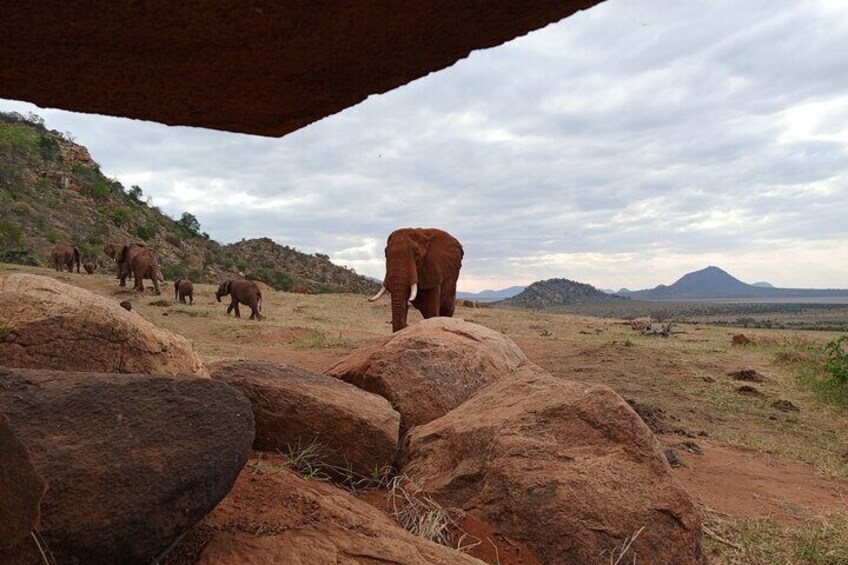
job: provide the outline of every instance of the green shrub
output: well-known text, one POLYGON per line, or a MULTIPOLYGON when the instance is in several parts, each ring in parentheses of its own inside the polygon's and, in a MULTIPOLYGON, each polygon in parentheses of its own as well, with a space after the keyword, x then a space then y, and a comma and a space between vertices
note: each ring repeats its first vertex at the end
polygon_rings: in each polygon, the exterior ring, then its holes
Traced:
POLYGON ((290 276, 286 273, 276 269, 266 268, 258 271, 256 278, 267 284, 276 290, 285 291, 290 291, 293 287, 293 282, 290 276))
POLYGON ((0 145, 5 145, 11 149, 13 153, 21 154, 32 153, 38 150, 38 135, 33 129, 22 123, 16 123, 0 122, 0 145))
POLYGON ((23 228, 18 224, 10 220, 4 219, 0 219, 0 247, 7 248, 17 245, 22 241, 24 232, 23 228))
POLYGON ((825 353, 827 357, 825 369, 835 381, 842 385, 848 384, 848 333, 840 338, 829 343, 825 348, 825 353))
POLYGON ((105 214, 114 225, 118 227, 121 227, 125 225, 128 219, 130 211, 124 207, 118 207, 113 210, 109 211, 105 214))
POLYGON ((94 198, 101 199, 109 195, 111 191, 111 184, 109 180, 105 178, 98 169, 84 165, 78 165, 73 167, 72 171, 84 187, 84 192, 94 198))
POLYGON ((146 241, 151 239, 155 236, 157 231, 155 223, 149 222, 150 223, 139 225, 136 229, 136 235, 140 238, 146 241))
POLYGON ((61 159, 61 153, 59 144, 57 140, 50 136, 42 134, 38 141, 38 146, 40 154, 45 161, 56 161, 61 159))

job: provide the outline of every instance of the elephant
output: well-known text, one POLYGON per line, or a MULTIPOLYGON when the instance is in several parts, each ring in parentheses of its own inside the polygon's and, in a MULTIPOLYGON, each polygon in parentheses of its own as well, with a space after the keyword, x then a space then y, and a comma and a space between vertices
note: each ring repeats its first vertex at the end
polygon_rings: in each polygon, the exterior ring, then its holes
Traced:
POLYGON ((184 304, 186 303, 186 297, 189 297, 189 304, 193 306, 193 284, 189 279, 180 277, 174 283, 175 299, 184 304))
POLYGON ((80 251, 75 247, 58 245, 52 250, 51 255, 53 262, 56 271, 60 271, 66 266, 69 272, 73 272, 74 266, 76 267, 76 272, 80 273, 80 251))
POLYGON ((85 263, 84 262, 83 267, 85 270, 89 275, 94 273, 98 267, 96 263, 89 261, 85 263))
POLYGON ((143 279, 148 277, 153 283, 156 295, 162 294, 159 287, 159 281, 162 280, 162 274, 158 267, 155 256, 152 250, 146 246, 138 244, 131 244, 123 246, 118 257, 119 277, 122 280, 120 286, 125 286, 125 279, 131 272, 135 277, 134 289, 140 292, 144 292, 143 279))
POLYGON ((235 309, 235 316, 240 319, 239 303, 245 304, 251 308, 251 315, 249 319, 262 320, 261 314, 262 295, 258 286, 255 282, 248 280, 228 280, 220 284, 216 294, 216 300, 220 303, 222 297, 229 294, 231 297, 231 303, 227 309, 227 315, 235 309))
POLYGON ((368 300, 373 302, 379 299, 387 292, 391 295, 393 332, 407 327, 408 308, 410 304, 419 310, 425 319, 437 316, 453 317, 455 306, 456 286, 464 253, 462 246, 458 240, 446 232, 438 229, 404 228, 396 230, 389 235, 385 251, 386 261, 386 274, 380 291, 368 300))

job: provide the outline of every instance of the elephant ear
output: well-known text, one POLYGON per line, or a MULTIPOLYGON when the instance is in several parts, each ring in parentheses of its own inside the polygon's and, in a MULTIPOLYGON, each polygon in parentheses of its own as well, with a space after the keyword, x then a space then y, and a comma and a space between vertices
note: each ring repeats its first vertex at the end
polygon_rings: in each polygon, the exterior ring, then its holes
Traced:
POLYGON ((457 279, 464 253, 461 244, 452 236, 444 231, 432 229, 433 230, 422 230, 422 237, 418 241, 422 242, 427 249, 423 265, 419 274, 419 287, 423 289, 439 286, 446 280, 457 279))

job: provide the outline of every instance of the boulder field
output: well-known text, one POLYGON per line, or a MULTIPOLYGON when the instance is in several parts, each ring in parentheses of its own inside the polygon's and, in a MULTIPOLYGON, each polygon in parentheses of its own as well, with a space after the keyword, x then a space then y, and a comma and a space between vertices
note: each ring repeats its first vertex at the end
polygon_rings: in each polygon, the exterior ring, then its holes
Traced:
POLYGON ((641 562, 673 565, 704 564, 700 518, 694 504, 673 475, 654 435, 628 404, 611 389, 556 378, 529 362, 511 340, 489 329, 457 319, 433 318, 412 326, 371 347, 357 351, 325 372, 387 398, 398 410, 407 432, 399 469, 419 491, 447 507, 457 507, 495 527, 499 532, 527 545, 542 564, 593 564, 617 558, 631 539, 628 554, 641 562))
POLYGON ((385 399, 337 379, 296 366, 250 361, 227 361, 210 366, 212 378, 228 383, 242 392, 251 401, 256 427, 255 450, 287 453, 314 446, 322 462, 343 470, 349 469, 360 475, 367 477, 393 466, 398 444, 400 416, 385 399))
MULTIPOLYGON (((38 530, 58 563, 148 563, 162 553, 227 495, 248 457, 254 436, 253 418, 249 402, 238 391, 224 383, 205 378, 188 379, 156 375, 84 373, 0 368, 0 412, 8 418, 9 426, 29 455, 33 469, 49 485, 41 503, 38 530)), ((26 548, 0 555, 0 563, 41 562, 33 544, 26 544, 26 548)))
POLYGON ((111 299, 48 277, 28 274, 13 274, 0 278, 0 364, 7 367, 97 372, 144 373, 175 375, 208 376, 208 372, 185 338, 159 328, 137 314, 127 311, 111 299))

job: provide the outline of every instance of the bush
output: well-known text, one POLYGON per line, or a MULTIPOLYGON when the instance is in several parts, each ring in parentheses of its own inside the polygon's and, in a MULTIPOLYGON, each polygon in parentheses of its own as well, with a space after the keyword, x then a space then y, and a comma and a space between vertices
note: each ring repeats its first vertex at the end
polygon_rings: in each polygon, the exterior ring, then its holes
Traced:
POLYGON ((143 196, 142 189, 137 185, 133 185, 127 193, 130 198, 138 202, 140 202, 143 196))
POLYGON ((10 220, 0 219, 0 248, 8 248, 19 244, 23 238, 24 231, 20 225, 10 220))
POLYGON ((110 211, 106 210, 104 215, 117 227, 121 227, 125 225, 129 217, 130 212, 127 208, 123 207, 119 207, 110 211))
POLYGON ((50 136, 42 134, 38 142, 39 151, 42 157, 46 161, 53 161, 60 160, 61 153, 59 144, 57 140, 50 136))
POLYGON ((284 272, 276 269, 266 268, 258 272, 256 278, 267 284, 276 290, 283 291, 290 291, 293 287, 293 282, 290 276, 284 272))
POLYGON ((827 358, 825 369, 835 381, 842 385, 848 384, 848 333, 840 338, 831 342, 825 347, 825 351, 827 358))
POLYGON ((146 241, 150 240, 155 236, 157 232, 155 224, 151 222, 146 224, 139 225, 136 229, 136 235, 140 238, 146 241))
POLYGON ((184 212, 181 217, 176 223, 180 226, 180 228, 186 232, 190 235, 199 235, 200 224, 196 217, 192 214, 188 212, 184 212))

